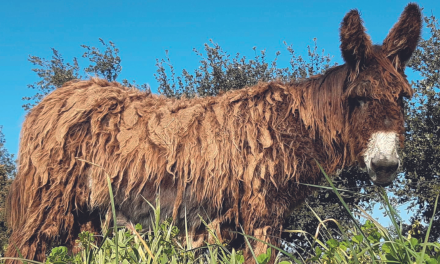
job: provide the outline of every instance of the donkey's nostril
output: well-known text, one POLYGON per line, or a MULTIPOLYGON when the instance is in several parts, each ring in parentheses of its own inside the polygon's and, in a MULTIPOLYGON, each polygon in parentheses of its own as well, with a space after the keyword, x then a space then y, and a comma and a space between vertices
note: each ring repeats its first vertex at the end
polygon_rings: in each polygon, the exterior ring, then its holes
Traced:
POLYGON ((392 174, 398 169, 399 165, 398 159, 373 159, 371 163, 371 166, 374 171, 378 174, 392 174))

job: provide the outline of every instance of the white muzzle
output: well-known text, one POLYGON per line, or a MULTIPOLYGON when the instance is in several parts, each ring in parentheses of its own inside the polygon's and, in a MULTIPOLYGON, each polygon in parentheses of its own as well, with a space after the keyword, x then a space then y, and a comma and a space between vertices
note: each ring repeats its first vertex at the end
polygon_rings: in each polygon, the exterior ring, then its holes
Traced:
POLYGON ((398 169, 400 165, 400 161, 398 153, 399 147, 399 137, 397 133, 393 132, 376 132, 371 137, 368 143, 367 148, 363 156, 366 165, 366 169, 369 174, 370 178, 375 184, 385 186, 390 184, 396 177, 398 169))

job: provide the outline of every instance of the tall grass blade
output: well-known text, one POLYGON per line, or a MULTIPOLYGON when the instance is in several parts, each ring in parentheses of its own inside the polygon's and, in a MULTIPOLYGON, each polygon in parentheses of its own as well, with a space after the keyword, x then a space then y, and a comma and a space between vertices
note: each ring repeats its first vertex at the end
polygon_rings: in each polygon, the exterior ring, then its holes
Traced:
MULTIPOLYGON (((333 183, 320 164, 315 160, 318 166, 335 193, 352 219, 356 227, 360 232, 366 241, 368 241, 367 237, 361 228, 358 224, 347 204, 345 202, 340 194, 337 190, 333 183)), ((369 243, 367 243, 371 257, 373 263, 376 263, 375 255, 369 243)), ((354 255, 354 259, 355 263, 359 264, 357 256, 356 251, 357 250, 352 250, 352 251, 354 255)), ((344 237, 346 237, 346 233, 343 233, 344 237)), ((351 241, 349 244, 350 244, 351 247, 351 241)), ((347 241, 349 241, 348 238, 347 241)))
MULTIPOLYGON (((396 220, 395 216, 397 213, 394 209, 389 201, 388 197, 385 191, 382 187, 381 191, 381 195, 384 201, 385 201, 386 207, 384 207, 395 229, 401 243, 403 245, 405 240, 402 235, 401 233, 401 229, 397 223, 396 220)), ((410 255, 406 246, 403 246, 404 249, 408 257, 410 255)), ((394 245, 394 243, 391 243, 395 252, 398 252, 398 250, 394 245)), ((400 258, 400 254, 396 254, 398 255, 396 256, 400 258)), ((400 259, 398 260, 402 261, 404 260, 400 259)))
POLYGON ((131 231, 136 235, 143 245, 144 247, 147 251, 152 259, 154 260, 154 258, 153 254, 148 246, 145 241, 136 230, 133 225, 132 223, 131 226, 126 227, 130 229, 130 231, 131 231))
MULTIPOLYGON (((335 188, 336 190, 344 192, 349 193, 360 196, 367 197, 371 197, 370 195, 364 194, 358 192, 352 191, 345 189, 335 188)), ((322 189, 326 189, 333 190, 333 188, 331 187, 320 185, 309 184, 303 183, 298 183, 301 185, 313 187, 322 189)))
POLYGON ((430 218, 430 223, 428 227, 427 233, 426 234, 422 251, 419 261, 416 263, 422 263, 423 259, 424 261, 424 256, 426 249, 429 237, 429 236, 433 222, 435 216, 438 203, 439 195, 440 194, 438 194, 435 201, 433 213, 431 220, 430 218))
POLYGON ((185 230, 186 242, 186 246, 188 250, 191 250, 192 248, 192 243, 190 243, 189 238, 188 230, 187 221, 187 216, 186 205, 185 207, 185 230))
POLYGON ((255 263, 258 263, 257 258, 254 252, 248 239, 246 235, 245 234, 243 227, 240 224, 240 227, 243 233, 243 235, 250 251, 251 251, 253 257, 255 261, 255 263))

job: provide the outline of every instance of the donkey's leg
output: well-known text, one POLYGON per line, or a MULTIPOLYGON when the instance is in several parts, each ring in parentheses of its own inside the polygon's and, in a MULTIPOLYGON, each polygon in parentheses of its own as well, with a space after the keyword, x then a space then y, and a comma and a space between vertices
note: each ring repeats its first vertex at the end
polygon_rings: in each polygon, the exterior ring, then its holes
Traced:
MULTIPOLYGON (((66 215, 52 207, 49 215, 44 208, 33 208, 31 207, 22 218, 23 219, 23 223, 13 231, 9 241, 6 257, 20 257, 31 260, 45 261, 46 252, 50 243, 59 239, 61 234, 60 231, 62 227, 67 229, 71 227, 68 223, 72 221, 65 221, 66 215)), ((17 261, 8 261, 5 263, 22 263, 17 261)))
MULTIPOLYGON (((5 256, 8 258, 21 258, 33 260, 37 260, 42 261, 45 257, 45 252, 48 245, 43 241, 36 241, 35 237, 29 240, 23 239, 26 235, 20 230, 13 231, 9 240, 9 244, 5 256)), ((8 259, 4 262, 7 264, 18 264, 23 262, 16 260, 8 260, 8 259)))
MULTIPOLYGON (((272 226, 266 226, 261 228, 257 228, 253 231, 253 235, 257 240, 252 241, 252 238, 248 238, 252 247, 252 249, 256 257, 257 256, 266 252, 269 247, 267 244, 270 244, 279 247, 279 240, 276 236, 278 232, 274 231, 272 226)), ((244 250, 245 263, 251 263, 255 262, 253 255, 249 248, 246 248, 245 252, 244 250)), ((271 256, 268 264, 274 264, 278 251, 271 247, 271 256)))
POLYGON ((76 254, 81 250, 77 242, 80 233, 86 231, 91 233, 95 238, 95 243, 99 243, 101 241, 100 236, 102 232, 101 221, 102 220, 98 211, 88 212, 74 212, 74 223, 71 232, 65 242, 68 249, 72 254, 76 254))
MULTIPOLYGON (((23 217, 21 218, 23 222, 13 232, 9 240, 9 244, 6 257, 17 257, 21 256, 26 259, 33 260, 44 261, 46 257, 46 253, 50 246, 61 245, 65 245, 72 250, 79 233, 84 230, 90 231, 95 233, 99 233, 99 214, 96 212, 88 213, 90 212, 79 213, 65 210, 61 202, 61 198, 52 200, 52 206, 49 210, 37 202, 30 207, 23 217)), ((17 261, 10 261, 6 263, 21 263, 17 261)))

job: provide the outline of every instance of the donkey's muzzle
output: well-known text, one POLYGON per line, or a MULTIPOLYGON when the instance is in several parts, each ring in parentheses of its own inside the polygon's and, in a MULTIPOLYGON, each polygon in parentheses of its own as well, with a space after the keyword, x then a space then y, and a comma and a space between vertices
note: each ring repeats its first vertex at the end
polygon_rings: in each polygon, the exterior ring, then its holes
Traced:
POLYGON ((374 184, 384 186, 390 185, 397 176, 397 172, 399 165, 399 160, 398 156, 385 157, 381 155, 377 155, 380 157, 374 157, 371 161, 371 169, 369 173, 370 177, 374 184))
POLYGON ((399 135, 392 131, 380 131, 372 134, 363 155, 364 163, 371 179, 374 184, 385 186, 389 185, 396 178, 398 169, 400 162, 398 153, 399 147, 399 135))

